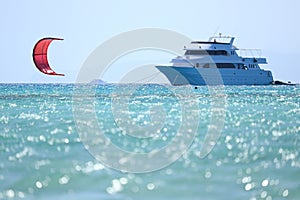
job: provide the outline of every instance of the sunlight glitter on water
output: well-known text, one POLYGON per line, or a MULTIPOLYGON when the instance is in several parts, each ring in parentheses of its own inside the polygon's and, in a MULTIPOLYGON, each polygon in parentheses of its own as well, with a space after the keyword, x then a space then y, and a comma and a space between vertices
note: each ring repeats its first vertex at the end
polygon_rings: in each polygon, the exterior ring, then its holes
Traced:
MULTIPOLYGON (((159 171, 146 174, 128 174, 109 169, 102 163, 95 160, 84 147, 79 138, 72 114, 72 86, 66 85, 21 86, 15 85, 6 86, 0 85, 8 89, 9 94, 3 94, 4 90, 0 90, 0 160, 0 199, 35 199, 39 197, 43 199, 60 196, 72 199, 80 199, 84 198, 97 199, 197 199, 200 195, 205 199, 216 199, 222 196, 229 196, 233 199, 298 199, 300 196, 298 184, 300 171, 299 148, 300 134, 300 90, 296 87, 230 87, 226 88, 227 95, 226 118, 222 134, 211 153, 202 160, 201 155, 201 149, 209 121, 210 97, 201 88, 195 92, 199 102, 200 116, 198 133, 188 151, 177 161, 171 165, 159 171), (35 94, 24 94, 24 87, 30 87, 26 90, 35 94), (182 194, 181 190, 188 191, 182 194)), ((102 85, 101 91, 95 104, 96 112, 99 121, 99 125, 105 129, 110 137, 119 141, 118 146, 127 150, 145 151, 150 149, 153 142, 161 148, 173 138, 172 132, 176 132, 180 125, 178 108, 173 96, 145 95, 139 94, 138 98, 133 99, 129 113, 136 124, 147 125, 153 124, 149 118, 154 112, 147 112, 147 105, 165 105, 169 113, 168 124, 155 132, 153 141, 124 139, 126 135, 120 128, 115 126, 115 120, 110 120, 109 111, 110 100, 107 94, 112 89, 102 85), (165 98, 166 102, 156 102, 161 98, 165 98)), ((193 114, 193 109, 189 116, 189 121, 194 121, 193 114)), ((151 89, 143 91, 151 92, 151 89)))

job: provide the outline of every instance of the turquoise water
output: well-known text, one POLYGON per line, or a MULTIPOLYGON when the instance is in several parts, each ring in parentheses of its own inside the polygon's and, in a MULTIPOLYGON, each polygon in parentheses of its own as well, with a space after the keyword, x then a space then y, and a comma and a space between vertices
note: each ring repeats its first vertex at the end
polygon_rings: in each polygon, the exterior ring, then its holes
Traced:
MULTIPOLYGON (((0 84, 0 199, 192 199, 300 199, 300 90, 299 86, 228 86, 219 98, 226 98, 224 126, 213 150, 204 158, 199 156, 205 134, 210 123, 211 97, 206 87, 191 88, 193 95, 185 94, 183 102, 187 105, 197 102, 200 106, 187 111, 189 122, 199 124, 190 148, 175 162, 159 170, 147 173, 127 173, 107 167, 105 163, 99 162, 85 147, 74 119, 73 106, 74 102, 73 95, 74 85, 68 84, 0 84), (200 113, 199 118, 193 118, 196 110, 200 113)), ((153 85, 144 85, 131 94, 128 104, 129 119, 142 126, 152 122, 148 111, 151 105, 161 105, 166 114, 160 135, 154 140, 129 137, 116 127, 116 120, 110 109, 112 104, 111 93, 120 89, 130 90, 130 86, 103 85, 96 88, 95 96, 91 96, 100 128, 113 143, 128 152, 149 153, 152 148, 161 148, 171 141, 182 122, 178 96, 173 95, 166 88, 153 85)), ((123 94, 115 92, 116 97, 121 99, 123 94)))

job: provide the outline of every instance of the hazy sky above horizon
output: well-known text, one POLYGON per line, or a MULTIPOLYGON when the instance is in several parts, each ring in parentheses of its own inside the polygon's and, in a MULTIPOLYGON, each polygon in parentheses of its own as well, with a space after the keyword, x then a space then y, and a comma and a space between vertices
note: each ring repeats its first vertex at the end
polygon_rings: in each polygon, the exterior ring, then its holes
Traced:
MULTIPOLYGON (((74 83, 82 65, 92 51, 103 42, 120 33, 136 29, 152 27, 173 30, 195 40, 204 40, 216 33, 221 32, 226 35, 236 36, 235 46, 242 48, 258 48, 262 50, 262 55, 267 58, 269 64, 261 66, 273 72, 274 79, 300 83, 298 58, 300 58, 300 39, 299 35, 300 3, 296 0, 281 1, 277 0, 270 1, 256 0, 249 1, 229 0, 218 0, 210 1, 188 0, 182 1, 161 0, 141 1, 135 0, 119 1, 115 0, 105 1, 94 1, 90 0, 84 1, 60 1, 56 0, 46 1, 37 1, 31 0, 23 1, 12 0, 0 2, 1 43, 0 48, 0 83, 28 83, 33 82, 46 83, 61 82, 74 83), (66 77, 57 77, 44 75, 35 68, 32 59, 32 50, 35 43, 41 38, 50 36, 64 38, 64 41, 54 41, 49 48, 49 61, 57 73, 65 73, 66 77)), ((168 63, 171 58, 164 55, 161 60, 168 63)))

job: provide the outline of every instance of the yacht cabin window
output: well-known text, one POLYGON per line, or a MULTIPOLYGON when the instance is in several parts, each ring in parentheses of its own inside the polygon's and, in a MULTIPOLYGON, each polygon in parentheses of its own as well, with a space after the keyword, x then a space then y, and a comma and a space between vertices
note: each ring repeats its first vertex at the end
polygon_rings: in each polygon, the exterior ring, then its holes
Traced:
POLYGON ((185 55, 227 55, 227 51, 223 50, 187 50, 185 53, 185 55))

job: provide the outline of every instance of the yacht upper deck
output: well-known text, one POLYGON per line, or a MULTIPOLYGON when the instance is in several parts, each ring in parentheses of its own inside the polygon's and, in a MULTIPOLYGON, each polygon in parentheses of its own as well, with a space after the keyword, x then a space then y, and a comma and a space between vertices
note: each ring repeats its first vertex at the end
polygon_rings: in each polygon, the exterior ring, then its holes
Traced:
POLYGON ((185 45, 184 50, 224 50, 228 51, 233 50, 239 50, 233 44, 235 38, 234 37, 226 36, 222 36, 221 34, 218 36, 211 37, 210 36, 209 41, 192 41, 190 45, 186 47, 185 45))

